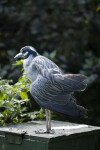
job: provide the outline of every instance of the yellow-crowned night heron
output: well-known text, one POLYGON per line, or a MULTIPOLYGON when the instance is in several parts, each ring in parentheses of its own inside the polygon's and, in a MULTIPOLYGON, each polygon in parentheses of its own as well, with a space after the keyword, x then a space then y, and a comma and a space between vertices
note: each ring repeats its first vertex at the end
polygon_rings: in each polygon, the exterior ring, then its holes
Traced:
POLYGON ((59 67, 53 62, 47 58, 38 54, 38 53, 33 47, 29 46, 26 46, 21 49, 20 53, 15 56, 15 59, 24 59, 23 63, 25 71, 28 77, 31 81, 30 92, 33 97, 38 104, 42 107, 45 108, 46 114, 46 133, 50 133, 51 131, 51 115, 50 111, 53 111, 69 115, 70 116, 81 117, 85 118, 87 110, 83 107, 76 104, 75 99, 72 95, 72 92, 77 91, 81 91, 85 90, 86 86, 87 86, 85 82, 84 81, 87 77, 83 75, 79 74, 63 74, 63 73, 59 67))

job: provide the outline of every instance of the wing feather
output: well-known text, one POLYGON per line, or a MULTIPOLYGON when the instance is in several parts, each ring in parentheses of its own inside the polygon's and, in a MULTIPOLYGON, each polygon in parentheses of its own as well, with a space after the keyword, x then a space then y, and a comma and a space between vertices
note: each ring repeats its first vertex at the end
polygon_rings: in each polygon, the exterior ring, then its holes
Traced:
POLYGON ((64 77, 67 78, 74 80, 80 81, 81 82, 87 79, 88 78, 84 75, 78 74, 65 74, 64 77))
POLYGON ((84 80, 80 79, 78 81, 78 79, 74 77, 74 73, 73 75, 73 79, 71 76, 71 78, 69 77, 70 75, 65 77, 65 75, 54 74, 56 82, 60 84, 62 87, 63 88, 65 89, 73 92, 74 91, 81 91, 86 90, 84 89, 88 86, 87 85, 85 82, 81 82, 84 80))
POLYGON ((50 60, 45 57, 41 56, 38 56, 34 58, 32 62, 32 66, 36 68, 39 74, 48 79, 49 81, 54 82, 54 78, 53 74, 58 73, 58 74, 62 74, 62 72, 58 66, 50 60))
POLYGON ((62 88, 63 92, 64 90, 72 92, 75 91, 81 91, 85 90, 86 86, 87 86, 85 82, 84 81, 87 77, 83 75, 77 74, 63 74, 59 67, 54 63, 52 61, 45 57, 40 55, 40 56, 35 57, 33 60, 32 65, 35 66, 35 67, 40 75, 45 78, 53 84, 53 83, 56 84, 57 89, 58 87, 62 88))
POLYGON ((85 117, 86 115, 86 109, 76 104, 75 100, 72 95, 72 92, 75 91, 81 91, 85 89, 87 85, 86 84, 84 81, 86 78, 86 76, 78 74, 66 74, 64 75, 58 66, 54 63, 48 59, 42 56, 38 56, 33 59, 32 64, 36 69, 38 73, 37 79, 31 84, 30 88, 30 92, 39 105, 41 105, 41 107, 47 108, 51 110, 59 112, 73 116, 78 116, 85 117))

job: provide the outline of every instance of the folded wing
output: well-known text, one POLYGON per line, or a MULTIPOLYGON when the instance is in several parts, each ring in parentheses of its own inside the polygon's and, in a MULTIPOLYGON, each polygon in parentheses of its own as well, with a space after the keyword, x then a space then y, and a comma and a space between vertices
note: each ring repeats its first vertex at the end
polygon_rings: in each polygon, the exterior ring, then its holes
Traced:
POLYGON ((86 117, 86 112, 87 112, 85 108, 76 104, 75 98, 72 96, 72 92, 77 91, 81 91, 85 90, 86 86, 87 86, 85 82, 85 81, 87 77, 83 75, 79 74, 63 74, 59 67, 51 61, 48 59, 42 56, 39 56, 33 59, 32 65, 37 69, 39 75, 38 76, 36 80, 31 84, 30 91, 32 95, 39 105, 41 105, 41 107, 47 108, 53 111, 59 112, 65 114, 72 116, 75 116, 86 117))

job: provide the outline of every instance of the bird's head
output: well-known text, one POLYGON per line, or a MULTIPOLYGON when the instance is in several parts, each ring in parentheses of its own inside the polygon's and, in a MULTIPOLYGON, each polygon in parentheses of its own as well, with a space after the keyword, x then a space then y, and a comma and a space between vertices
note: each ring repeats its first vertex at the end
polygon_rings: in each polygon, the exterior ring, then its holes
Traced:
POLYGON ((33 58, 37 56, 38 56, 38 54, 36 50, 31 46, 24 46, 26 47, 22 47, 20 51, 21 52, 17 54, 14 58, 18 60, 19 59, 27 59, 31 54, 33 57, 33 58))

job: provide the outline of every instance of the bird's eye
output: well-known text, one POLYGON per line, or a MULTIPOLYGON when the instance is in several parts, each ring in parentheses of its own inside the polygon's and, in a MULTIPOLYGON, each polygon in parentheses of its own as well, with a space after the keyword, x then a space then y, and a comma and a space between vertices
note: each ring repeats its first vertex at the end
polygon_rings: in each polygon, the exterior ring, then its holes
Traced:
POLYGON ((24 54, 24 52, 21 53, 24 54))

